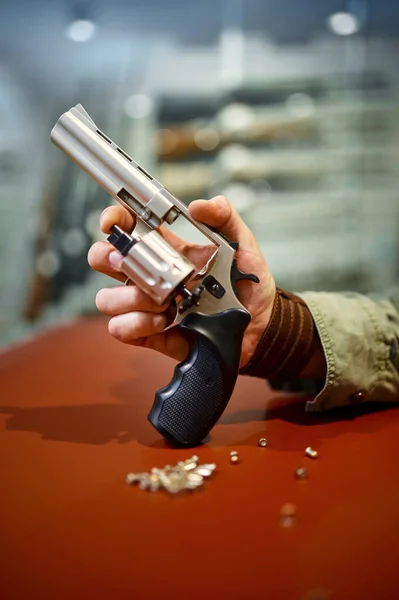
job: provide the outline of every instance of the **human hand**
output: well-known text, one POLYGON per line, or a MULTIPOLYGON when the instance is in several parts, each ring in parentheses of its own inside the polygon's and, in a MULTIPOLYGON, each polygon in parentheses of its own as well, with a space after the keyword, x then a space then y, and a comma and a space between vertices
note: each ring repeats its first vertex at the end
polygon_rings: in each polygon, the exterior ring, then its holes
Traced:
MULTIPOLYGON (((189 207, 190 215, 195 219, 218 230, 231 240, 239 242, 239 248, 236 254, 238 268, 243 272, 256 274, 260 281, 259 285, 244 279, 237 283, 240 301, 251 314, 251 321, 245 332, 243 340, 240 367, 244 367, 253 355, 260 339, 269 321, 276 291, 273 277, 261 253, 254 236, 227 199, 222 196, 218 196, 208 201, 202 200, 193 201, 189 207)), ((99 291, 96 297, 97 308, 106 315, 111 317, 108 327, 111 335, 122 342, 155 350, 180 361, 184 359, 188 353, 188 343, 179 327, 175 327, 162 331, 167 323, 167 305, 159 306, 134 284, 133 285, 105 288, 99 291)), ((118 269, 123 257, 107 241, 94 243, 89 251, 88 262, 93 269, 123 282, 127 277, 118 269)), ((161 227, 160 231, 167 241, 197 266, 204 265, 214 250, 214 245, 199 245, 186 242, 165 227, 161 227)), ((100 218, 100 228, 105 233, 110 233, 112 225, 117 225, 126 232, 131 232, 134 226, 134 217, 121 206, 112 206, 105 209, 100 218)))

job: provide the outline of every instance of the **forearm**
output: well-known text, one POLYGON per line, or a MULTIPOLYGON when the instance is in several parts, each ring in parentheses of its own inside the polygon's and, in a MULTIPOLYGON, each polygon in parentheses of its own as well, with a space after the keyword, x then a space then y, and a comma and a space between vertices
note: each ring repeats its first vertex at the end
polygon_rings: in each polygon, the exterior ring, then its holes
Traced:
MULTIPOLYGON (((273 386, 294 391, 306 391, 306 387, 301 382, 312 380, 315 384, 311 393, 316 396, 315 401, 307 403, 307 410, 320 410, 370 400, 393 401, 399 400, 399 322, 398 303, 387 300, 377 302, 358 294, 342 294, 307 292, 299 295, 293 295, 282 292, 296 304, 301 299, 314 324, 311 346, 306 346, 305 341, 297 342, 294 352, 299 351, 298 360, 288 361, 290 369, 284 369, 269 355, 284 356, 281 350, 284 346, 284 332, 280 328, 280 336, 275 337, 268 353, 264 351, 262 356, 262 344, 260 344, 253 358, 243 371, 247 374, 269 379, 273 386), (300 355, 303 347, 309 348, 304 353, 302 365, 300 355)), ((301 322, 297 320, 295 326, 299 332, 301 322)), ((284 319, 281 315, 274 320, 284 319)), ((276 326, 269 324, 268 329, 276 326)))
POLYGON ((399 400, 399 350, 398 346, 399 332, 399 297, 374 300, 364 295, 352 293, 341 293, 307 292, 300 295, 307 305, 313 317, 322 345, 327 367, 325 383, 319 395, 307 405, 307 410, 322 410, 344 405, 369 401, 395 402, 399 400))
POLYGON ((290 379, 302 377, 320 379, 325 379, 326 371, 326 364, 323 350, 313 318, 304 300, 296 295, 277 288, 270 321, 263 335, 253 356, 247 365, 241 370, 241 374, 271 379, 290 379))
POLYGON ((327 373, 327 364, 325 354, 321 342, 321 341, 316 329, 315 338, 312 355, 311 354, 307 363, 304 368, 299 375, 300 378, 317 380, 318 381, 325 381, 327 373))

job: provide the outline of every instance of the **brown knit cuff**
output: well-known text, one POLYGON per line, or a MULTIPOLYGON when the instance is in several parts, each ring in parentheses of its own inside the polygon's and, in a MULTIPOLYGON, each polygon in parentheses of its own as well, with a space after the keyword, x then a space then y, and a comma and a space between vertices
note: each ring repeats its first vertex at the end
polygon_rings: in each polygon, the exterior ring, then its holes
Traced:
POLYGON ((277 287, 274 303, 270 320, 253 356, 249 362, 239 373, 246 375, 265 378, 289 379, 299 376, 310 359, 317 342, 317 334, 311 313, 302 299, 277 287))

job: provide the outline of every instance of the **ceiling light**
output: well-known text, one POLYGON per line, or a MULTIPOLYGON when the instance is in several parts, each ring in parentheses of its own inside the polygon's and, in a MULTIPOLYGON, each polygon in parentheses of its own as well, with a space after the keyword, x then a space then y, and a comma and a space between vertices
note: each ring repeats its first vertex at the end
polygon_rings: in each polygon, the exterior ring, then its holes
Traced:
POLYGON ((66 37, 72 41, 77 42, 86 42, 93 38, 96 29, 96 25, 93 21, 86 19, 78 19, 71 22, 67 27, 65 32, 66 37))
POLYGON ((334 34, 344 36, 352 35, 358 32, 360 28, 360 22, 358 18, 353 14, 345 12, 339 12, 333 14, 329 16, 327 20, 327 24, 329 28, 334 34))

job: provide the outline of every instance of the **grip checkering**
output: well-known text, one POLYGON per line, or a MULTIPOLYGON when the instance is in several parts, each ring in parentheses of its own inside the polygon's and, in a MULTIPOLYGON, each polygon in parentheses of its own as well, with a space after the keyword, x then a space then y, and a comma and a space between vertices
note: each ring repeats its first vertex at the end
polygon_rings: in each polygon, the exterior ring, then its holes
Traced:
POLYGON ((223 380, 223 371, 222 366, 212 350, 211 344, 205 339, 199 340, 197 357, 191 368, 184 373, 179 388, 164 403, 159 418, 159 424, 180 439, 185 440, 190 439, 194 436, 205 437, 219 415, 222 398, 226 384, 223 380))

